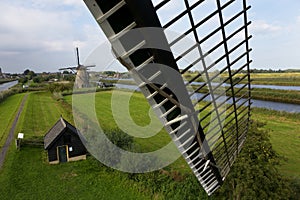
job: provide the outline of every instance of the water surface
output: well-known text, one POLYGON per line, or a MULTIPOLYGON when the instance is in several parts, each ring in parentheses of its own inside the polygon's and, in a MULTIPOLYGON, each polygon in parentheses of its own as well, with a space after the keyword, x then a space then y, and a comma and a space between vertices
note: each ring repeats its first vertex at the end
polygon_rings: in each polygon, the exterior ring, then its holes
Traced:
POLYGON ((18 84, 18 81, 13 81, 11 82, 0 84, 0 92, 7 90, 12 87, 18 84))
MULTIPOLYGON (((258 100, 251 100, 252 102, 252 107, 264 108, 279 111, 284 111, 292 113, 300 113, 300 105, 296 104, 283 103, 277 102, 268 101, 258 100)), ((116 84, 115 85, 116 87, 122 89, 126 89, 140 91, 140 89, 135 85, 116 84)), ((193 98, 191 99, 199 99, 205 94, 197 93, 191 97, 193 98)), ((210 95, 203 100, 207 101, 211 101, 210 95)), ((246 99, 241 99, 240 102, 242 102, 246 101, 246 99)), ((226 97, 221 97, 219 98, 225 100, 226 97)), ((231 103, 231 100, 229 100, 228 103, 231 103)))

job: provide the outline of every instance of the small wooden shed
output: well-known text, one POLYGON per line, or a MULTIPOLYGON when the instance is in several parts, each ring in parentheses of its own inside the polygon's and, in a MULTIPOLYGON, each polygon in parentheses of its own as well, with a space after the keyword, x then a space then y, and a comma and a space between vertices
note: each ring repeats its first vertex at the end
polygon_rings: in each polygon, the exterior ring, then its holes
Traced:
POLYGON ((82 160, 86 158, 87 151, 82 141, 80 136, 80 132, 73 126, 61 117, 56 123, 49 131, 44 137, 44 148, 48 153, 48 160, 50 164, 55 164, 72 161, 82 160))

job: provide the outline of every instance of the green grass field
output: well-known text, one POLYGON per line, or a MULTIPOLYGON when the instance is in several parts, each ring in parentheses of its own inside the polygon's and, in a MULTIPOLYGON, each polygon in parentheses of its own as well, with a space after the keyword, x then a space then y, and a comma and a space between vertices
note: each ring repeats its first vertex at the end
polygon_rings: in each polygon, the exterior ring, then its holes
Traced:
MULTIPOLYGON (((102 92, 96 93, 95 100, 95 109, 98 120, 102 129, 107 130, 114 129, 120 125, 125 129, 126 127, 134 125, 135 122, 139 126, 145 126, 149 124, 151 120, 148 114, 150 107, 148 103, 140 93, 134 93, 130 99, 130 92, 121 91, 117 93, 117 100, 113 102, 115 106, 114 110, 117 110, 117 115, 112 115, 112 93, 113 92, 109 91, 102 92), (129 96, 130 100, 129 105, 130 114, 127 114, 126 109, 128 106, 126 104, 129 96), (116 119, 120 123, 116 124, 116 119), (126 125, 121 125, 122 123, 126 125)), ((156 117, 155 116, 154 120, 155 125, 160 126, 161 131, 153 137, 146 139, 136 139, 137 144, 142 144, 145 151, 152 151, 157 149, 163 146, 171 140, 165 131, 156 117)), ((93 97, 89 95, 75 95, 76 99, 80 99, 83 103, 87 101, 89 97, 93 97)), ((68 103, 72 105, 72 96, 66 96, 65 98, 68 103)), ((154 116, 154 113, 150 109, 150 115, 154 116)), ((140 133, 147 138, 147 133, 140 133)), ((152 130, 148 130, 142 129, 146 132, 152 132, 152 130)), ((87 106, 83 106, 86 113, 87 106)), ((91 107, 91 114, 93 111, 91 107)), ((137 131, 136 134, 140 134, 137 131)))
MULTIPOLYGON (((296 72, 286 72, 284 73, 251 73, 251 79, 253 80, 252 84, 263 85, 273 85, 292 86, 300 86, 300 73, 296 72)), ((198 74, 196 73, 187 73, 183 76, 186 80, 190 80, 198 74)), ((240 78, 244 76, 246 74, 236 74, 233 79, 240 78)), ((228 77, 228 73, 224 73, 219 76, 224 79, 228 77)), ((203 78, 199 77, 196 81, 200 82, 204 82, 203 78)))
POLYGON ((255 88, 251 91, 252 97, 253 99, 257 99, 261 100, 277 102, 288 103, 296 104, 300 104, 300 91, 279 90, 270 89, 256 88, 255 88))
MULTIPOLYGON (((130 185, 130 181, 126 180, 126 175, 112 170, 108 173, 106 167, 101 167, 101 164, 90 156, 87 161, 77 162, 59 165, 51 166, 47 163, 46 154, 42 147, 24 147, 20 151, 16 151, 14 144, 12 144, 5 163, 0 172, 0 189, 1 199, 33 199, 49 199, 49 197, 56 199, 148 199, 136 189, 132 186, 125 189, 123 185, 130 185)), ((25 139, 36 138, 42 138, 55 123, 59 118, 61 114, 70 121, 70 107, 54 100, 49 93, 30 93, 19 122, 17 129, 25 133, 25 139)), ((9 98, 6 102, 13 105, 15 98, 9 98)), ((9 112, 9 107, 5 106, 2 111, 9 112)))
MULTIPOLYGON (((293 72, 295 73, 252 73, 251 75, 251 79, 253 80, 252 84, 265 85, 273 85, 292 86, 300 86, 300 73, 299 73, 293 72)), ((243 75, 237 75, 237 77, 238 77, 243 75)))
POLYGON ((4 170, 0 174, 0 186, 1 200, 20 199, 20 200, 27 199, 75 199, 109 199, 113 200, 118 199, 150 199, 131 186, 130 188, 130 181, 126 180, 126 176, 112 170, 108 172, 106 168, 100 166, 99 162, 89 157, 88 160, 58 165, 51 166, 47 164, 45 152, 39 148, 25 147, 20 151, 16 151, 13 149, 9 152, 9 156, 6 162, 4 170))
POLYGON ((16 113, 21 103, 24 94, 19 94, 12 96, 8 97, 5 101, 0 103, 0 148, 2 147, 5 142, 16 113))
POLYGON ((66 106, 65 107, 59 102, 54 100, 49 93, 41 92, 34 93, 30 93, 28 97, 27 101, 24 107, 23 113, 20 117, 19 122, 17 127, 17 131, 25 133, 25 138, 40 137, 44 135, 55 123, 61 115, 66 119, 72 122, 72 117, 70 108, 66 106))
MULTIPOLYGON (((57 199, 150 199, 155 197, 157 199, 164 199, 159 193, 154 196, 149 195, 146 188, 142 187, 138 182, 131 181, 126 174, 107 168, 91 157, 84 161, 50 166, 46 160, 46 154, 42 147, 37 147, 25 146, 19 152, 15 149, 14 144, 12 144, 6 161, 0 173, 0 189, 1 199, 30 199, 33 197, 36 199, 49 199, 49 197, 57 199)), ((299 178, 300 173, 300 135, 297 129, 300 123, 300 119, 299 115, 287 114, 259 109, 253 109, 253 119, 266 122, 265 130, 271 130, 270 137, 275 150, 281 155, 285 156, 288 160, 283 162, 280 171, 286 176, 299 178)), ((58 120, 61 114, 66 119, 73 123, 72 112, 71 108, 72 96, 65 96, 65 102, 54 100, 50 94, 45 92, 40 92, 36 93, 30 93, 17 127, 18 132, 25 132, 25 139, 37 138, 41 139, 54 124, 58 120)), ((111 91, 105 91, 96 93, 95 105, 97 118, 105 130, 117 127, 111 112, 111 91)), ((145 126, 151 121, 149 116, 145 115, 149 110, 149 106, 141 93, 134 93, 130 99, 129 103, 130 107, 130 115, 134 122, 141 126, 145 126)), ((158 134, 149 138, 135 138, 135 142, 141 149, 141 151, 153 151, 167 144, 170 140, 168 134, 162 129, 158 134)), ((181 157, 167 169, 173 171, 178 170, 183 173, 191 174, 190 170, 181 157)), ((131 93, 120 91, 117 99, 127 99, 131 93)), ((13 104, 17 95, 6 100, 7 105, 13 104)), ((124 109, 127 105, 121 102, 117 109, 124 109)), ((10 107, 5 106, 1 111, 9 112, 10 107)), ((89 109, 87 106, 81 109, 89 109)), ((169 186, 165 186, 166 191, 169 186)), ((85 101, 85 98, 79 100, 85 101)))
MULTIPOLYGON (((287 158, 289 160, 283 162, 281 168, 280 168, 285 175, 299 177, 300 175, 300 157, 300 134, 297 124, 300 125, 300 117, 296 114, 285 114, 280 112, 264 110, 265 109, 253 109, 252 116, 253 119, 262 121, 267 123, 263 130, 270 131, 270 138, 275 150, 281 155, 287 158)), ((116 124, 111 112, 111 90, 106 92, 101 92, 96 94, 96 110, 99 121, 105 128, 115 128, 116 124)), ((130 114, 133 120, 138 124, 142 126, 150 122, 149 116, 145 115, 149 110, 149 106, 147 102, 144 98, 141 93, 134 93, 130 100, 130 114), (138 107, 133 107, 134 104, 138 107)), ((156 135, 147 139, 135 138, 135 142, 141 146, 143 150, 147 152, 155 150, 167 144, 170 140, 168 134, 163 130, 156 135)), ((174 169, 185 170, 187 167, 183 159, 180 159, 170 167, 174 169)), ((122 98, 126 99, 130 93, 126 92, 120 92, 118 98, 121 102, 119 108, 121 114, 122 108, 127 106, 122 103, 122 98)), ((71 104, 72 100, 72 96, 66 96, 66 101, 71 104)), ((124 116, 122 122, 126 123, 126 116, 124 116)))
POLYGON ((300 133, 299 129, 300 123, 300 114, 295 114, 283 113, 267 110, 254 108, 252 113, 253 119, 261 121, 267 124, 264 129, 270 132, 270 139, 274 149, 278 153, 283 156, 288 160, 283 159, 282 165, 280 167, 281 172, 285 175, 291 177, 295 177, 300 179, 300 133))

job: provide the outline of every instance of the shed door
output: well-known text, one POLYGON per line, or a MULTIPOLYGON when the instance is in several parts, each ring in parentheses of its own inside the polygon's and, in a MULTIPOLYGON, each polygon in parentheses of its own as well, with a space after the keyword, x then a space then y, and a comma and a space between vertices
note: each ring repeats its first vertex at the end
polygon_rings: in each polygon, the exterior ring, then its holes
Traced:
POLYGON ((69 161, 67 159, 67 146, 62 146, 58 147, 59 162, 63 162, 62 163, 69 161))

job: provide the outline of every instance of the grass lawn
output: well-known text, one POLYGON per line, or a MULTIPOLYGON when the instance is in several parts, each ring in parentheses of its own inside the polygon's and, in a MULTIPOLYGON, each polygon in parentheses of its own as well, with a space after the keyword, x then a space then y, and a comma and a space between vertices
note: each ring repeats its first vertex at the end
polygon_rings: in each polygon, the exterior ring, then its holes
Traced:
POLYGON ((266 123, 264 129, 270 131, 270 139, 274 149, 278 153, 288 159, 283 162, 281 167, 280 165, 280 170, 284 175, 293 177, 300 178, 300 133, 299 129, 300 123, 300 114, 291 114, 283 113, 261 109, 253 109, 253 119, 261 121, 266 123))
MULTIPOLYGON (((130 181, 126 180, 127 175, 114 171, 102 166, 98 161, 90 157, 85 161, 50 166, 47 162, 46 154, 42 147, 31 147, 25 146, 20 151, 16 151, 14 144, 12 144, 3 167, 0 172, 0 188, 1 200, 4 199, 150 199, 139 192, 134 185, 130 186, 130 181), (129 186, 124 189, 124 185, 129 186)), ((70 107, 54 100, 49 93, 40 92, 42 93, 30 93, 19 122, 17 129, 25 133, 25 139, 38 137, 42 138, 45 134, 54 124, 59 118, 61 114, 66 118, 70 120, 70 107)), ((14 101, 13 97, 6 102, 14 101)))
POLYGON ((61 115, 67 120, 72 122, 72 118, 71 111, 69 107, 63 107, 60 102, 56 101, 51 97, 50 93, 40 92, 36 92, 34 93, 30 93, 29 95, 22 114, 20 117, 19 122, 17 128, 18 132, 22 132, 25 134, 25 138, 39 137, 43 137, 47 132, 55 123, 61 115))
MULTIPOLYGON (((114 129, 118 127, 116 122, 116 118, 119 122, 119 127, 121 124, 123 130, 130 129, 127 133, 133 134, 135 144, 138 148, 139 152, 150 152, 158 150, 165 146, 172 141, 170 137, 156 117, 153 118, 151 123, 151 118, 148 116, 154 116, 152 110, 142 94, 137 92, 133 93, 130 99, 131 93, 124 91, 117 91, 117 99, 118 100, 114 101, 115 109, 113 109, 118 111, 118 115, 112 115, 112 91, 104 91, 96 93, 95 98, 95 107, 97 118, 102 129, 107 130, 114 129), (147 128, 144 129, 139 127, 129 128, 135 125, 131 123, 136 123, 137 125, 142 127, 146 126, 150 123, 156 124, 152 127, 160 127, 156 133, 155 130, 151 130, 151 125, 148 130, 147 128), (130 116, 127 114, 126 109, 128 104, 129 103, 130 116), (137 129, 141 130, 140 132, 133 129, 137 129), (128 98, 130 98, 129 102, 128 102, 128 98)), ((183 172, 191 173, 191 171, 182 157, 178 157, 180 158, 168 168, 171 170, 179 170, 183 172)), ((87 94, 83 95, 79 94, 79 96, 75 95, 77 101, 81 102, 85 105, 84 102, 87 102, 92 95, 87 94)), ((65 101, 72 105, 72 96, 65 96, 65 101)), ((81 109, 85 110, 89 109, 92 114, 94 111, 88 106, 83 106, 81 109)))
POLYGON ((4 170, 0 174, 0 186, 1 200, 20 199, 20 200, 29 199, 75 199, 109 199, 113 200, 118 199, 150 199, 138 192, 138 190, 130 187, 130 182, 126 180, 126 176, 114 171, 107 171, 108 169, 99 165, 99 162, 90 157, 86 161, 82 161, 50 166, 46 161, 46 154, 41 148, 24 147, 20 151, 16 151, 12 148, 9 154, 8 160, 6 161, 4 170))
MULTIPOLYGON (((300 123, 300 116, 295 114, 286 114, 279 112, 255 108, 252 113, 252 119, 266 122, 265 130, 270 132, 270 138, 274 148, 279 154, 287 158, 289 160, 284 161, 280 169, 285 175, 289 176, 300 177, 300 133, 298 130, 300 123)), ((95 105, 97 114, 100 124, 107 125, 107 128, 114 128, 116 125, 115 121, 111 113, 111 90, 106 92, 101 92, 96 94, 96 105, 95 105)), ((145 125, 150 122, 150 117, 144 113, 148 113, 149 105, 141 93, 134 93, 130 100, 130 115, 135 122, 140 125, 145 125)), ((152 137, 144 139, 140 138, 135 138, 135 142, 141 146, 143 151, 147 152, 150 151, 155 150, 167 144, 170 140, 168 134, 163 130, 156 135, 152 137)), ((189 172, 189 169, 184 160, 181 158, 170 166, 171 169, 189 172)), ((131 93, 125 92, 120 92, 119 99, 129 95, 131 93)), ((66 101, 71 104, 72 100, 72 96, 66 96, 66 101)), ((120 103, 120 110, 121 106, 126 107, 126 105, 120 103)), ((123 120, 126 120, 124 116, 123 120)))
MULTIPOLYGON (((55 165, 48 165, 46 159, 46 154, 42 147, 38 147, 24 146, 21 151, 17 151, 12 144, 2 170, 0 172, 0 189, 1 199, 95 199, 149 199, 154 197, 147 194, 147 188, 142 187, 138 182, 128 179, 127 174, 116 171, 106 167, 90 156, 84 161, 55 165)), ((300 123, 300 119, 299 115, 287 114, 259 109, 253 109, 253 118, 268 123, 264 129, 271 129, 270 138, 275 150, 280 154, 288 158, 288 161, 282 165, 280 169, 285 175, 299 178, 300 148, 300 135, 297 129, 300 123)), ((65 96, 66 102, 58 101, 54 100, 49 93, 43 92, 30 93, 19 122, 17 130, 25 133, 25 139, 36 138, 42 139, 46 132, 51 128, 61 115, 73 124, 72 112, 71 108, 72 96, 65 96)), ((104 129, 108 129, 117 127, 111 112, 111 91, 96 93, 96 114, 104 129)), ((134 122, 141 126, 145 126, 151 121, 149 116, 144 114, 149 112, 149 106, 141 93, 134 93, 130 99, 129 103, 130 107, 130 115, 134 122)), ((147 138, 135 138, 135 143, 141 147, 141 151, 152 151, 160 148, 170 141, 168 134, 162 129, 157 135, 147 138)), ((169 171, 178 170, 182 173, 192 173, 181 157, 177 161, 168 167, 169 171)), ((131 94, 126 92, 120 92, 119 99, 126 98, 131 94)), ((127 105, 121 102, 118 109, 124 109, 127 105)), ((161 193, 154 198, 162 199, 161 193)), ((11 98, 7 103, 9 103, 15 98, 11 98)), ((167 183, 165 190, 169 190, 167 183)), ((87 106, 81 109, 89 109, 87 106)))
POLYGON ((10 129, 10 128, 15 116, 18 109, 24 96, 24 94, 19 94, 8 97, 3 103, 2 101, 0 104, 0 149, 4 144, 5 142, 10 129))
MULTIPOLYGON (((130 94, 131 93, 122 91, 118 92, 118 100, 114 102, 116 102, 115 109, 118 110, 118 116, 112 114, 112 108, 111 103, 112 93, 113 92, 109 91, 102 92, 96 93, 95 100, 95 108, 97 117, 99 122, 102 129, 107 130, 117 128, 116 118, 118 118, 120 123, 125 123, 124 130, 126 126, 134 125, 131 123, 135 123, 138 125, 143 127, 150 123, 150 117, 144 113, 149 113, 150 107, 148 103, 144 98, 141 93, 134 93, 130 99, 130 115, 127 115, 126 110, 127 105, 124 105, 130 94)), ((148 152, 160 148, 172 140, 170 138, 156 117, 154 123, 161 127, 159 133, 152 137, 148 138, 135 138, 137 144, 143 145, 143 150, 148 152)), ((65 98, 68 103, 72 104, 72 96, 66 96, 65 98)), ((89 95, 85 95, 81 101, 89 101, 85 98, 89 98, 89 95)), ((89 109, 85 105, 82 109, 89 109)), ((154 115, 151 109, 150 115, 154 115)))

